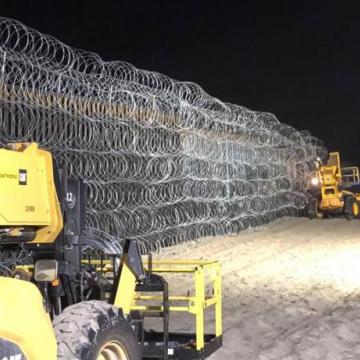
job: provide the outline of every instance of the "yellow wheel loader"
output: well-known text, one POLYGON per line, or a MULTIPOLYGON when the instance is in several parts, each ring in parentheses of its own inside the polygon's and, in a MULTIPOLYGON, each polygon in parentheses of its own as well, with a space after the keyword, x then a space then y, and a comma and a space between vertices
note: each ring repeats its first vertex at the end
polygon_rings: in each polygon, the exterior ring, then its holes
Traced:
POLYGON ((145 258, 141 255, 136 241, 126 241, 122 254, 83 256, 86 189, 82 181, 68 178, 65 170, 57 169, 50 152, 40 149, 36 143, 12 144, 0 150, 0 251, 3 256, 24 249, 31 253, 31 261, 13 268, 12 277, 0 276, 0 360, 53 360, 57 359, 122 360, 155 359, 205 359, 222 345, 220 264, 216 261, 164 260, 153 261, 150 255, 145 258), (193 277, 193 288, 183 295, 173 295, 166 279, 167 274, 189 276, 193 277), (176 312, 180 314, 189 313, 194 317, 195 333, 171 332, 171 316, 176 312), (214 332, 205 334, 205 312, 208 308, 214 312, 214 332), (160 330, 148 330, 144 320, 150 317, 158 318, 160 330))
POLYGON ((318 168, 311 178, 309 192, 310 195, 307 207, 307 212, 310 219, 321 219, 325 216, 327 217, 333 214, 342 214, 349 220, 359 217, 360 188, 359 169, 356 167, 347 167, 341 168, 340 157, 339 152, 330 152, 326 165, 318 164, 318 168))

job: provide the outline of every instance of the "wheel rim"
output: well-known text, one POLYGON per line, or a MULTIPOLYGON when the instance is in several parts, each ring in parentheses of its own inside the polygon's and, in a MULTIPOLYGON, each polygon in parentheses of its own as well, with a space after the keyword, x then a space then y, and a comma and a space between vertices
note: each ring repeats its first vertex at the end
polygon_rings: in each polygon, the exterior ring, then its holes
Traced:
POLYGON ((358 216, 359 212, 359 207, 357 203, 355 202, 354 202, 352 207, 353 213, 354 216, 358 216))
POLYGON ((319 202, 317 199, 314 205, 315 205, 315 213, 318 217, 320 213, 319 212, 319 202))
POLYGON ((129 358, 126 351, 120 342, 113 340, 114 341, 109 341, 102 346, 104 347, 101 348, 97 357, 97 360, 129 360, 129 358))
POLYGON ((320 212, 319 207, 319 201, 320 200, 316 199, 314 206, 315 217, 317 218, 321 218, 323 215, 324 214, 320 212))

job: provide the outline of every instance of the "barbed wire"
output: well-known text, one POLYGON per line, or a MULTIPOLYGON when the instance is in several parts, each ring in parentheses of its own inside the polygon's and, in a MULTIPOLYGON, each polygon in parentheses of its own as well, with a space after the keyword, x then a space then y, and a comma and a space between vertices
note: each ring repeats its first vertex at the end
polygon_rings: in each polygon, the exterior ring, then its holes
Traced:
POLYGON ((138 69, 126 62, 105 62, 98 55, 69 47, 51 36, 44 35, 14 20, 0 17, 0 143, 35 141, 53 152, 57 161, 67 164, 70 176, 84 178, 89 192, 86 219, 86 237, 88 243, 109 253, 121 251, 121 242, 126 238, 138 239, 143 251, 152 250, 205 236, 234 233, 263 224, 285 215, 296 215, 305 205, 305 190, 313 159, 324 156, 326 152, 320 141, 305 131, 300 132, 289 126, 279 122, 273 114, 253 111, 241 106, 222 102, 206 93, 199 85, 189 82, 180 82, 158 73, 138 69))

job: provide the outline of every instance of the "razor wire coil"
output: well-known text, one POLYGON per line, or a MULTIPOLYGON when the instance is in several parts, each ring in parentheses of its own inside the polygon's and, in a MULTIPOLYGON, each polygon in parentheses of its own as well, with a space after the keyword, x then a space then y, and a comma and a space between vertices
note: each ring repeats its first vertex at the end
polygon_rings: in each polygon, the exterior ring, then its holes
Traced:
POLYGON ((86 242, 92 246, 100 248, 107 252, 118 252, 122 241, 127 238, 138 239, 144 252, 202 237, 233 233, 263 224, 285 215, 296 215, 304 207, 306 184, 315 157, 324 157, 326 151, 320 141, 305 131, 300 132, 289 126, 279 122, 273 114, 253 111, 240 106, 223 102, 209 95, 198 84, 177 81, 162 74, 138 69, 126 62, 105 62, 98 55, 69 47, 51 36, 42 34, 14 20, 0 17, 0 143, 36 141, 43 147, 52 151, 58 162, 67 164, 70 176, 84 179, 88 188, 88 201, 86 217, 86 242))

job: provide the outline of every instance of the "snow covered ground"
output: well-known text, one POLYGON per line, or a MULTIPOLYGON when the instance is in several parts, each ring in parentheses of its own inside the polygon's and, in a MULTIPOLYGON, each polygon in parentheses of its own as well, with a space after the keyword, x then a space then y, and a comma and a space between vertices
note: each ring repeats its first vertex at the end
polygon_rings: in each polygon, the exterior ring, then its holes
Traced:
MULTIPOLYGON (((349 221, 339 218, 319 221, 297 218, 280 220, 256 232, 245 232, 236 236, 208 238, 195 243, 182 245, 164 250, 160 257, 219 259, 222 263, 223 285, 223 310, 224 344, 223 348, 211 356, 210 360, 236 359, 283 360, 342 359, 360 359, 360 220, 349 221)), ((186 331, 192 326, 190 319, 176 325, 186 331)), ((185 289, 189 285, 185 281, 177 283, 176 287, 185 289)))

